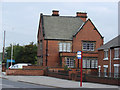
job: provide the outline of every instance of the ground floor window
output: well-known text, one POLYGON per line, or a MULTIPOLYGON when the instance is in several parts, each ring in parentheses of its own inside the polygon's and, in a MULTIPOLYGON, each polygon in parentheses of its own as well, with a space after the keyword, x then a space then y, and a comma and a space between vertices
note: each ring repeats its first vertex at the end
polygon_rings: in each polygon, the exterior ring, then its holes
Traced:
POLYGON ((65 62, 68 67, 73 68, 75 67, 75 59, 72 57, 66 57, 66 58, 65 62))
POLYGON ((83 58, 83 68, 97 68, 98 64, 98 62, 97 58, 83 58))
POLYGON ((114 77, 117 78, 119 77, 119 64, 114 64, 114 77))
POLYGON ((104 71, 104 77, 107 77, 108 75, 108 65, 103 65, 104 71))

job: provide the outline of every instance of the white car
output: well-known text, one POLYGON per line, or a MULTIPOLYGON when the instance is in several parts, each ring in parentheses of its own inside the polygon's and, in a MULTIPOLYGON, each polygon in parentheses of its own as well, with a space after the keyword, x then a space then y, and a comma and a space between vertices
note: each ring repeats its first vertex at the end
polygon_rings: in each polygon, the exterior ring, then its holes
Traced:
POLYGON ((14 64, 14 65, 9 67, 9 69, 22 69, 24 65, 25 66, 31 65, 32 64, 22 63, 17 63, 19 64, 14 64))

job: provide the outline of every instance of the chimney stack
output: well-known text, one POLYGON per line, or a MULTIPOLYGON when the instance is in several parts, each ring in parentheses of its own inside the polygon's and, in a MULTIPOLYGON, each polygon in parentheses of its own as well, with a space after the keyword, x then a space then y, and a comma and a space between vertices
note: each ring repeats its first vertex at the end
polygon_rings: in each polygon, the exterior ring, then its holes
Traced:
POLYGON ((52 12, 52 16, 59 16, 59 11, 57 10, 53 10, 52 12))
POLYGON ((84 23, 85 22, 87 18, 87 13, 85 12, 76 12, 76 17, 80 17, 81 19, 81 21, 82 19, 84 23))

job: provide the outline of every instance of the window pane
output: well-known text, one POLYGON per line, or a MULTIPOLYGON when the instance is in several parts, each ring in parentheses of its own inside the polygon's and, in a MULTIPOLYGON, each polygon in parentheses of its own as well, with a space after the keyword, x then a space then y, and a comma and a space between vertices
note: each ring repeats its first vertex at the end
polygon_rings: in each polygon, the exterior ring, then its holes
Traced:
POLYGON ((70 43, 67 43, 67 52, 70 52, 71 51, 71 47, 70 43))
POLYGON ((104 58, 108 58, 108 51, 104 51, 104 58))
POLYGON ((115 49, 114 56, 114 58, 119 58, 119 49, 115 49))
POLYGON ((66 43, 63 43, 63 50, 65 53, 66 49, 66 43))
POLYGON ((83 59, 83 68, 86 68, 86 61, 87 60, 83 59))
POLYGON ((107 77, 107 68, 104 68, 104 77, 107 77))
POLYGON ((62 43, 59 43, 59 50, 61 53, 62 49, 62 43))
POLYGON ((88 58, 87 63, 87 68, 90 68, 90 60, 88 58))
POLYGON ((95 68, 98 68, 98 60, 96 58, 94 62, 95 62, 95 68))
POLYGON ((118 66, 114 66, 114 77, 118 77, 119 73, 119 67, 118 66))
POLYGON ((95 60, 93 60, 95 59, 91 60, 91 68, 95 68, 95 60))

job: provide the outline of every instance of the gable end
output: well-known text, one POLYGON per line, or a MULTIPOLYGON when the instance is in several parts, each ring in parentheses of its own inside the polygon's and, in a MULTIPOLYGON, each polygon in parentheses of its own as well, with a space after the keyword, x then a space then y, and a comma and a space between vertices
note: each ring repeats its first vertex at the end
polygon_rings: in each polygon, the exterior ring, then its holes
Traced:
POLYGON ((96 30, 103 40, 104 36, 103 38, 102 36, 97 29, 90 19, 89 19, 84 23, 83 24, 78 30, 78 32, 77 32, 72 36, 75 37, 81 29, 83 29, 84 26, 89 20, 94 27, 94 30, 96 30))

